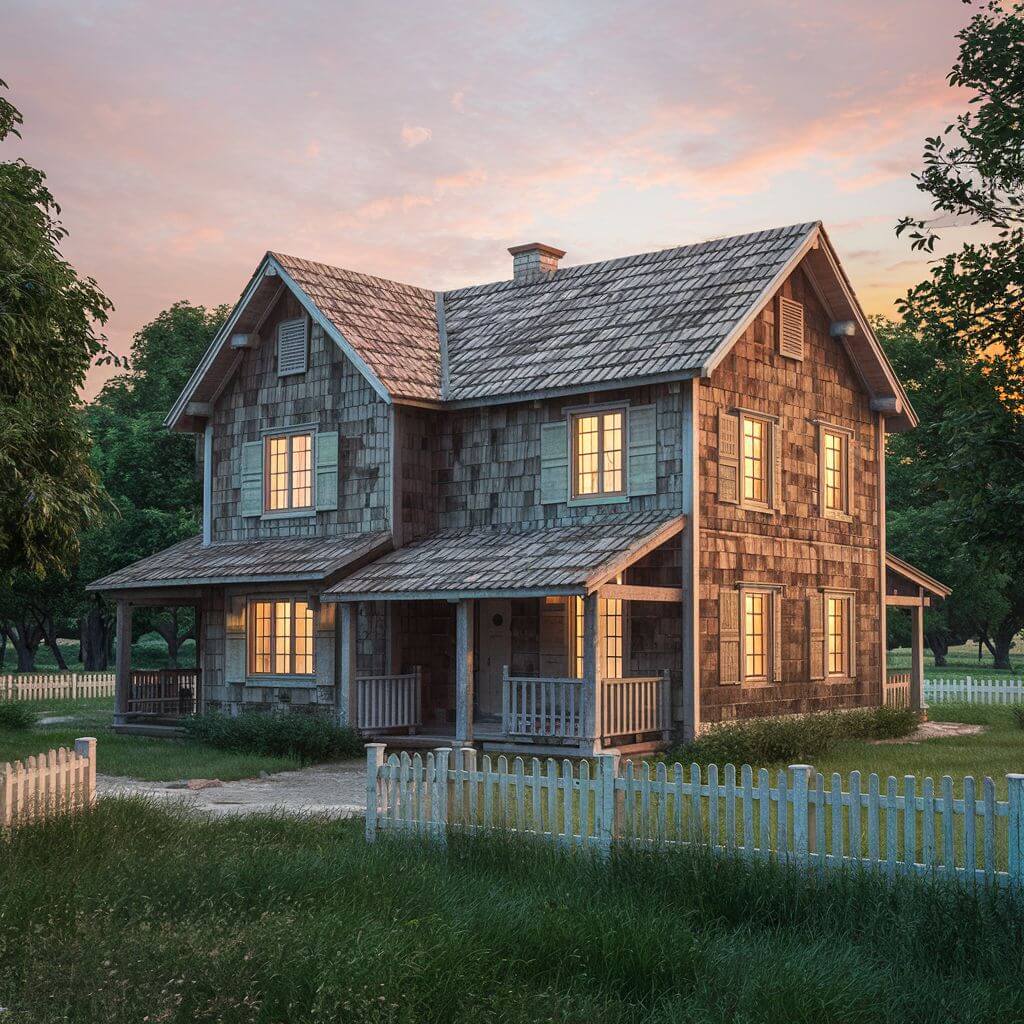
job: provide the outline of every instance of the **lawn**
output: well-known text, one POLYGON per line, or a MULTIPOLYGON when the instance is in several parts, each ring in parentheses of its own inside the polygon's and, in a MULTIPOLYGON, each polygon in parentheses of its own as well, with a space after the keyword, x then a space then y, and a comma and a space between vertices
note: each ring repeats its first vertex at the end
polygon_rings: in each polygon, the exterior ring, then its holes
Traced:
POLYGON ((998 797, 1006 800, 1005 774, 1024 771, 1024 730, 1017 725, 1010 707, 939 703, 929 706, 929 718, 934 721, 947 721, 981 724, 987 727, 983 733, 970 736, 926 740, 918 743, 895 742, 841 741, 830 754, 817 760, 815 767, 823 773, 839 772, 844 775, 855 769, 863 773, 876 772, 883 778, 893 775, 899 779, 908 774, 938 778, 947 774, 953 778, 956 795, 962 795, 962 779, 967 774, 979 778, 990 775, 996 784, 998 797))
MULTIPOLYGON (((925 647, 925 676, 932 678, 950 678, 968 676, 979 678, 993 678, 1018 677, 1024 674, 1024 647, 1019 638, 1011 654, 1012 671, 998 670, 993 667, 993 658, 986 649, 978 658, 978 648, 976 643, 949 648, 946 666, 936 667, 931 650, 925 647)), ((897 648, 887 651, 887 667, 889 671, 910 671, 911 653, 909 648, 897 648)))
POLYGON ((986 897, 911 881, 890 888, 876 878, 850 874, 817 881, 771 867, 676 852, 658 857, 618 853, 608 868, 586 856, 566 857, 548 848, 453 838, 446 853, 402 840, 365 846, 360 822, 283 818, 203 819, 191 811, 109 799, 88 817, 23 828, 0 849, 0 1003, 10 1024, 180 1022, 474 1022, 763 1022, 831 1022, 837 1024, 1010 1021, 1024 1016, 1024 919, 1004 896, 986 897))
MULTIPOLYGON (((133 668, 142 669, 164 668, 169 665, 166 643, 159 634, 152 632, 142 636, 132 645, 131 662, 133 668)), ((60 671, 55 658, 48 647, 41 644, 36 653, 34 672, 51 673, 60 671)), ((78 657, 79 644, 74 640, 58 640, 61 651, 70 671, 83 671, 83 666, 78 657)), ((195 642, 189 639, 180 646, 178 658, 179 665, 186 667, 195 665, 195 642)), ((4 663, 0 665, 0 672, 15 672, 17 663, 14 650, 8 645, 6 649, 4 663)), ((108 670, 113 672, 113 662, 108 670)))
POLYGON ((234 753, 183 740, 114 735, 110 728, 113 706, 112 698, 91 700, 31 702, 41 717, 70 716, 73 720, 65 723, 37 726, 27 731, 0 730, 0 763, 18 759, 63 746, 71 749, 75 738, 86 735, 97 736, 97 768, 100 773, 118 776, 129 776, 151 781, 172 781, 191 778, 216 778, 226 781, 259 776, 260 771, 274 772, 301 768, 299 759, 234 753))

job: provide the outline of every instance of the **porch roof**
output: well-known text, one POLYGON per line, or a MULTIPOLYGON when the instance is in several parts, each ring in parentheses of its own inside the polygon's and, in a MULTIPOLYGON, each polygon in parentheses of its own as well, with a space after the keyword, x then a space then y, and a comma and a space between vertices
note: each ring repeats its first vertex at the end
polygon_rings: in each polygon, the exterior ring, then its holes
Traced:
POLYGON ((200 536, 192 537, 108 575, 88 585, 89 591, 140 590, 152 587, 175 587, 240 583, 321 582, 332 580, 346 568, 356 567, 390 549, 391 539, 387 531, 327 537, 313 537, 214 543, 204 547, 200 536))
POLYGON ((943 598, 951 595, 951 588, 940 582, 904 560, 887 552, 885 561, 886 571, 886 600, 888 604, 906 603, 904 599, 924 600, 926 604, 928 598, 943 598))
POLYGON ((445 599, 481 597, 532 596, 590 593, 651 550, 678 534, 684 525, 683 515, 660 512, 602 516, 588 522, 535 527, 480 528, 437 532, 374 561, 323 592, 322 598, 327 601, 445 599))

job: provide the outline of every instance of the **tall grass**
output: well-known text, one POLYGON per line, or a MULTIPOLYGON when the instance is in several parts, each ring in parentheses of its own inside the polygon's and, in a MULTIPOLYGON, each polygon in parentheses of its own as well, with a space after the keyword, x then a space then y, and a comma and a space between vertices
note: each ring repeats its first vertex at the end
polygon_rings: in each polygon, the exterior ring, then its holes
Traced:
POLYGON ((99 1021, 352 1022, 670 1022, 986 1022, 1019 1019, 1024 1013, 1022 917, 1006 895, 970 893, 911 881, 892 886, 865 875, 834 875, 823 881, 776 868, 690 854, 616 854, 608 866, 536 845, 453 838, 446 853, 405 841, 364 845, 360 823, 262 816, 230 821, 201 819, 189 811, 120 800, 103 802, 93 816, 24 829, 0 848, 0 1000, 13 1024, 99 1021))

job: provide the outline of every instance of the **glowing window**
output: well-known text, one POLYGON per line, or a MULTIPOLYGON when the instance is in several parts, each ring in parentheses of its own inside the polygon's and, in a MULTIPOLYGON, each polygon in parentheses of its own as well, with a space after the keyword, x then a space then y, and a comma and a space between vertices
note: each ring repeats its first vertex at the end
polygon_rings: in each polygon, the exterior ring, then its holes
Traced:
POLYGON ((623 602, 619 599, 601 599, 601 613, 604 619, 605 641, 605 678, 621 678, 623 674, 624 629, 623 612, 623 602))
POLYGON ((271 511, 282 511, 312 508, 312 434, 305 433, 267 437, 265 445, 265 507, 271 511))
POLYGON ((250 674, 312 675, 314 671, 313 650, 313 610, 305 600, 254 601, 250 605, 250 674))
POLYGON ((823 451, 824 465, 823 469, 824 501, 826 511, 849 512, 849 502, 847 492, 846 475, 848 452, 846 435, 826 430, 823 434, 823 451))
POLYGON ((584 646, 585 626, 584 599, 578 596, 573 598, 573 628, 574 674, 576 678, 582 679, 584 674, 584 646))
POLYGON ((743 629, 744 679, 762 681, 768 679, 769 618, 770 594, 748 591, 743 594, 743 629))
POLYGON ((848 597, 830 597, 827 600, 826 616, 827 658, 828 675, 843 676, 849 675, 850 633, 850 601, 848 597))
POLYGON ((761 504, 769 504, 768 468, 770 451, 767 438, 769 427, 765 421, 744 416, 742 421, 743 431, 743 501, 761 504))
POLYGON ((592 497, 624 494, 624 411, 619 409, 584 413, 573 416, 574 497, 592 497))

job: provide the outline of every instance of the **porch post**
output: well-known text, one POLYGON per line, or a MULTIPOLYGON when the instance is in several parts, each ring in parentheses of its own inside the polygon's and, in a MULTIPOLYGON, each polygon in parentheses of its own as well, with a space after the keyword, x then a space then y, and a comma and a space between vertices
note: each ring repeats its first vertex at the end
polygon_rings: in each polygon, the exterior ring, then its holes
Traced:
POLYGON ((338 628, 338 667, 336 697, 336 713, 339 724, 358 728, 357 701, 357 643, 358 603, 343 602, 339 604, 338 628))
POLYGON ((584 649, 583 680, 581 688, 582 720, 583 727, 580 748, 586 753, 598 753, 601 747, 601 736, 603 720, 601 704, 602 689, 601 685, 605 659, 604 621, 600 613, 600 598, 596 592, 584 597, 584 649))
POLYGON ((130 690, 132 618, 132 605, 126 598, 117 598, 116 614, 115 693, 113 725, 117 726, 125 724, 130 690))
POLYGON ((910 707, 913 711, 920 712, 924 707, 924 610, 923 601, 911 608, 911 654, 910 707))
POLYGON ((456 740, 458 745, 470 745, 473 739, 473 719, 475 652, 474 615, 475 601, 471 599, 463 599, 458 602, 456 612, 456 740))

